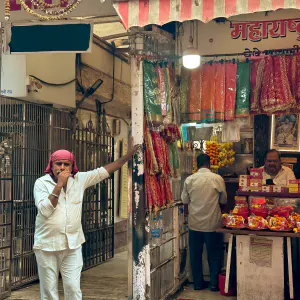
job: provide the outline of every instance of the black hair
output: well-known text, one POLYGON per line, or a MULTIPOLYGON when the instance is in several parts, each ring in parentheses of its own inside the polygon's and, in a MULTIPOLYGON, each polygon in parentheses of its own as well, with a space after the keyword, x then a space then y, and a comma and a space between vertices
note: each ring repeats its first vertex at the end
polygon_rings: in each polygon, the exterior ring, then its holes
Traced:
POLYGON ((265 154, 265 161, 267 156, 269 153, 277 153, 279 160, 281 160, 281 154, 278 150, 274 149, 272 149, 268 150, 265 154))
POLYGON ((205 154, 200 154, 197 158, 197 166, 199 170, 202 167, 206 166, 210 166, 210 159, 209 155, 205 154))

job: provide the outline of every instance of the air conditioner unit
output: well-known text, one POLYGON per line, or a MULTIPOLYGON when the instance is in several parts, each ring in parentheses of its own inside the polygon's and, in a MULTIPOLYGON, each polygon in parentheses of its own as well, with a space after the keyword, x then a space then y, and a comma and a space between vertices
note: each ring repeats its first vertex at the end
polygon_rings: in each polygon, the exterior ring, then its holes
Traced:
POLYGON ((5 53, 10 54, 46 53, 80 53, 91 52, 93 37, 93 26, 92 22, 86 21, 65 21, 63 22, 39 23, 35 22, 23 24, 16 24, 6 25, 5 27, 3 44, 5 53))

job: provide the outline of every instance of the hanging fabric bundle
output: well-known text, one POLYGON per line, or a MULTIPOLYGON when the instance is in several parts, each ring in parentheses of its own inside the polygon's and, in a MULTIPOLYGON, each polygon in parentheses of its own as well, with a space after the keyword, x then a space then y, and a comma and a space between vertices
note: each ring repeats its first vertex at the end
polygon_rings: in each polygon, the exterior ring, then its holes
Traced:
POLYGON ((201 88, 200 88, 202 115, 202 119, 203 123, 211 123, 215 122, 215 92, 216 88, 215 83, 215 64, 205 64, 201 66, 200 71, 201 88))
POLYGON ((164 202, 163 200, 160 185, 157 176, 152 176, 146 173, 145 174, 145 184, 147 196, 147 200, 148 208, 154 208, 154 210, 156 210, 160 207, 162 207, 164 202))
POLYGON ((225 115, 224 117, 225 121, 233 121, 235 117, 235 112, 236 94, 236 90, 237 70, 237 64, 235 63, 229 62, 225 62, 225 111, 225 115))
POLYGON ((161 133, 157 130, 151 130, 151 135, 154 152, 157 160, 159 171, 162 172, 164 171, 164 155, 162 141, 160 134, 161 133))
POLYGON ((291 111, 294 112, 299 112, 300 98, 300 58, 299 54, 294 56, 285 56, 286 60, 287 68, 287 74, 291 92, 295 100, 294 105, 294 106, 291 111))
POLYGON ((154 151, 152 140, 152 138, 149 130, 147 127, 146 121, 145 120, 144 127, 144 131, 145 151, 145 155, 144 153, 145 159, 145 164, 147 172, 151 175, 154 175, 159 173, 159 169, 158 165, 154 151))
POLYGON ((200 89, 200 69, 198 68, 194 70, 191 70, 190 81, 189 106, 188 104, 188 108, 189 116, 189 121, 200 121, 201 119, 201 110, 200 89))
POLYGON ((250 65, 251 69, 250 76, 251 91, 250 98, 250 112, 254 114, 256 113, 260 113, 261 112, 260 103, 260 98, 263 81, 263 77, 265 64, 265 60, 263 59, 254 59, 256 60, 252 60, 250 65))
POLYGON ((167 178, 162 176, 161 175, 159 179, 160 191, 161 189, 162 206, 165 206, 170 204, 174 202, 173 198, 172 191, 169 178, 167 178))
POLYGON ((237 71, 237 81, 236 104, 236 108, 235 112, 236 118, 246 117, 249 116, 249 111, 250 89, 250 64, 247 62, 238 62, 237 71))
POLYGON ((144 93, 144 108, 148 122, 156 122, 161 123, 162 121, 161 103, 160 102, 159 96, 158 81, 154 63, 152 63, 144 60, 143 65, 143 71, 144 93))
POLYGON ((216 64, 215 71, 216 71, 215 78, 216 81, 215 86, 216 87, 215 94, 215 121, 218 122, 224 122, 225 104, 225 65, 226 64, 222 63, 220 64, 216 64))
POLYGON ((163 157, 163 165, 162 174, 165 176, 169 176, 171 172, 169 161, 168 145, 167 144, 165 140, 161 136, 161 141, 163 157))
POLYGON ((289 108, 295 104, 295 100, 291 92, 290 85, 287 74, 287 65, 286 60, 284 56, 268 56, 263 59, 265 59, 264 78, 264 82, 262 88, 260 100, 260 104, 263 112, 268 113, 282 112, 289 108))

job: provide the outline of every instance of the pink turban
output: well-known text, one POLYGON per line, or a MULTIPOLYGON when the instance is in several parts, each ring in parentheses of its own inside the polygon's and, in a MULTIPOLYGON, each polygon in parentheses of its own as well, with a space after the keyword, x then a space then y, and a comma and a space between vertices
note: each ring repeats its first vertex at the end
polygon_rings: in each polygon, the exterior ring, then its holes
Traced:
POLYGON ((73 175, 74 175, 78 172, 78 168, 76 164, 75 156, 70 152, 66 150, 59 150, 55 152, 54 152, 50 157, 45 173, 52 174, 52 169, 51 171, 52 163, 58 160, 68 160, 72 162, 73 166, 73 175))

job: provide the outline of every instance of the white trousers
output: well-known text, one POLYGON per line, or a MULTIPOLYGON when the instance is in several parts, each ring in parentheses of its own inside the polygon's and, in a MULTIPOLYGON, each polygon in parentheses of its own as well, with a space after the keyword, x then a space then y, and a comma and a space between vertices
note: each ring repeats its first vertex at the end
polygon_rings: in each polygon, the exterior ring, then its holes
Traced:
POLYGON ((80 280, 83 263, 82 254, 82 247, 76 249, 72 250, 69 249, 61 251, 54 251, 52 252, 40 250, 34 250, 37 260, 40 283, 40 288, 41 300, 59 300, 58 289, 58 282, 59 272, 61 273, 63 282, 64 292, 64 300, 82 300, 82 293, 80 287, 80 280))

